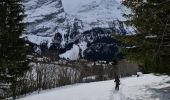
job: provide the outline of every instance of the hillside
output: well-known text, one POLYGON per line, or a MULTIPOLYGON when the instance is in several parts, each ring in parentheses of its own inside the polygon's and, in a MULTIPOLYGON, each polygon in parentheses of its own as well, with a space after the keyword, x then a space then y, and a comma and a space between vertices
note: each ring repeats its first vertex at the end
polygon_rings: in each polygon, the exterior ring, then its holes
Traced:
POLYGON ((169 100, 170 98, 170 90, 169 88, 170 84, 166 82, 168 82, 170 81, 170 77, 166 76, 157 76, 150 74, 146 74, 143 76, 138 77, 134 76, 125 78, 121 78, 121 82, 120 89, 119 91, 115 91, 114 88, 114 84, 113 80, 107 81, 98 82, 81 84, 65 86, 60 88, 57 88, 53 90, 45 91, 39 94, 34 94, 18 100, 169 100))

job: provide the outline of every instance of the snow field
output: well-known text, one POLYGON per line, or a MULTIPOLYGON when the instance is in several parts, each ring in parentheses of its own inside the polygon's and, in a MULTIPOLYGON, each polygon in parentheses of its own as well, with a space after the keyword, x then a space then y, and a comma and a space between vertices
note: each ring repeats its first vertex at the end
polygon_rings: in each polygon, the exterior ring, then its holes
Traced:
MULTIPOLYGON (((166 76, 156 76, 152 74, 146 74, 146 75, 139 77, 135 77, 121 78, 121 82, 120 89, 119 91, 115 91, 114 88, 114 82, 113 80, 105 81, 90 83, 76 84, 78 85, 69 86, 58 88, 55 89, 47 92, 48 91, 39 94, 35 94, 18 100, 161 100, 157 94, 150 89, 157 89, 164 88, 170 86, 170 84, 166 83, 166 82, 170 81, 170 77, 166 76)), ((167 98, 169 97, 164 97, 167 98)), ((169 99, 164 99, 167 100, 169 99)))

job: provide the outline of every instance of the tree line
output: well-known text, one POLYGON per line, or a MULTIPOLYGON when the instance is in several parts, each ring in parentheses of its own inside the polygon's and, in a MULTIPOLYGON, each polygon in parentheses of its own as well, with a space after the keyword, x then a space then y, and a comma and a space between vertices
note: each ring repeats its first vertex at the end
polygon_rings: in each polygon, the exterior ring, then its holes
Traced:
POLYGON ((21 0, 1 0, 0 3, 0 10, 1 8, 0 15, 0 84, 3 90, 5 91, 6 87, 5 89, 4 86, 8 86, 10 89, 11 96, 15 99, 18 86, 18 82, 23 75, 25 71, 29 69, 28 65, 29 63, 29 62, 26 58, 27 51, 27 47, 24 42, 20 37, 24 31, 24 26, 23 19, 25 15, 24 14, 24 10, 21 0))
POLYGON ((114 36, 118 39, 125 44, 126 44, 126 46, 122 46, 121 49, 129 60, 138 63, 142 71, 146 73, 154 72, 155 73, 170 74, 170 1, 168 0, 125 0, 123 3, 127 8, 131 10, 131 14, 124 14, 124 15, 127 19, 127 21, 125 21, 126 24, 134 27, 135 33, 136 34, 120 36, 114 36))

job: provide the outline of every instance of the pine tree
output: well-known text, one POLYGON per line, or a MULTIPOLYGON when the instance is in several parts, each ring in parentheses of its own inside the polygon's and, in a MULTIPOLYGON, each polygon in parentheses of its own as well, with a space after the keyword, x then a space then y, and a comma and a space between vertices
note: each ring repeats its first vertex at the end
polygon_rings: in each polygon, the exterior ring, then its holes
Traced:
POLYGON ((12 92, 13 99, 15 99, 17 94, 17 84, 18 78, 20 78, 29 67, 28 66, 28 62, 26 59, 26 45, 25 45, 23 40, 20 37, 24 31, 24 25, 22 22, 22 21, 24 17, 24 10, 22 5, 21 0, 1 0, 0 3, 0 10, 1 8, 0 15, 0 79, 1 83, 7 83, 11 84, 10 87, 10 88, 12 92))
POLYGON ((143 70, 146 72, 154 72, 170 74, 170 12, 170 1, 168 0, 126 0, 123 4, 130 8, 133 13, 130 15, 124 15, 129 19, 126 23, 135 27, 136 29, 136 34, 134 35, 121 37, 121 40, 130 46, 132 47, 130 48, 126 48, 125 51, 126 55, 130 60, 138 62, 143 70))

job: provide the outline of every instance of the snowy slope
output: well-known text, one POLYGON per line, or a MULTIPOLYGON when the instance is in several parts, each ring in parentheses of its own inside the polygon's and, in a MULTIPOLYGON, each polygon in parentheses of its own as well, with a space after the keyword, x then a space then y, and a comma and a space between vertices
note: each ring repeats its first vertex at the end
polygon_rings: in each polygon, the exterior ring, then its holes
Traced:
POLYGON ((126 20, 122 15, 122 13, 125 13, 127 9, 121 5, 121 0, 68 0, 70 1, 66 0, 62 0, 65 12, 71 15, 76 16, 80 19, 83 20, 84 23, 85 21, 89 23, 93 22, 102 21, 104 22, 109 21, 118 20, 116 19, 123 21, 121 20, 126 20))
POLYGON ((64 53, 59 55, 61 59, 62 58, 73 60, 78 60, 79 56, 79 51, 80 53, 79 48, 77 45, 73 45, 73 48, 70 50, 64 53))
MULTIPOLYGON (((97 27, 108 28, 110 24, 117 20, 121 21, 125 21, 127 19, 121 15, 125 14, 123 13, 130 13, 130 10, 126 8, 126 7, 121 4, 121 0, 62 0, 62 1, 64 8, 65 11, 69 16, 77 18, 82 21, 84 27, 83 30, 89 30, 95 27, 97 27)), ((130 32, 130 31, 134 31, 130 28, 132 27, 126 27, 126 30, 130 32)), ((118 25, 117 28, 119 27, 118 25)))
POLYGON ((61 88, 57 88, 53 90, 49 91, 44 91, 43 93, 32 95, 18 100, 169 100, 170 98, 170 93, 161 92, 157 92, 164 88, 169 87, 170 85, 170 84, 165 82, 170 81, 170 77, 166 76, 155 76, 151 74, 148 74, 140 77, 134 77, 122 78, 121 81, 120 89, 119 91, 115 91, 114 88, 114 84, 113 80, 100 82, 89 83, 63 87, 61 88))
POLYGON ((63 58, 71 60, 78 60, 80 57, 80 55, 84 56, 83 53, 85 49, 86 51, 87 47, 87 43, 86 42, 82 42, 77 45, 74 44, 72 48, 72 49, 69 50, 64 53, 59 55, 60 58, 63 58))

